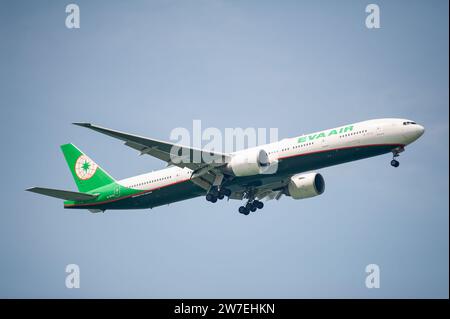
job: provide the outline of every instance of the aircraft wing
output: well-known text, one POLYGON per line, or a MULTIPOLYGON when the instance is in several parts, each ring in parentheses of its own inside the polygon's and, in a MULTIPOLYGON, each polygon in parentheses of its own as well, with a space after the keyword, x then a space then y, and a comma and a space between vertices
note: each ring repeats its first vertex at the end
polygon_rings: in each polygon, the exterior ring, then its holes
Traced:
POLYGON ((126 133, 106 128, 88 123, 73 123, 73 124, 91 129, 96 131, 124 141, 127 146, 137 150, 142 154, 146 154, 155 157, 168 163, 174 165, 184 168, 185 167, 189 168, 195 171, 202 170, 209 171, 221 166, 228 162, 230 158, 229 155, 225 154, 198 149, 163 141, 126 133), (203 155, 208 153, 208 158, 213 158, 215 159, 213 163, 205 163, 203 155))

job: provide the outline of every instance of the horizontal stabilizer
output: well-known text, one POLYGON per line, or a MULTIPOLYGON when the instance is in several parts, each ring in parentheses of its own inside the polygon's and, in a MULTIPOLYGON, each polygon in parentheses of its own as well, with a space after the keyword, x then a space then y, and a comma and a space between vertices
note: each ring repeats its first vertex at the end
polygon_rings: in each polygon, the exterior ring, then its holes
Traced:
POLYGON ((54 189, 45 188, 39 187, 33 187, 26 190, 28 191, 48 196, 66 200, 77 201, 83 201, 93 199, 94 199, 99 196, 85 193, 69 191, 54 189))

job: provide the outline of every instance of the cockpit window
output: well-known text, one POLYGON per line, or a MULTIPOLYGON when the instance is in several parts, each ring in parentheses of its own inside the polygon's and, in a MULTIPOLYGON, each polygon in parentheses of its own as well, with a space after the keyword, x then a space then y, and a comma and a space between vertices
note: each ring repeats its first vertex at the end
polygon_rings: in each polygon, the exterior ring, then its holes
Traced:
POLYGON ((402 123, 404 124, 402 125, 409 125, 411 124, 414 125, 418 123, 411 121, 406 121, 402 123))

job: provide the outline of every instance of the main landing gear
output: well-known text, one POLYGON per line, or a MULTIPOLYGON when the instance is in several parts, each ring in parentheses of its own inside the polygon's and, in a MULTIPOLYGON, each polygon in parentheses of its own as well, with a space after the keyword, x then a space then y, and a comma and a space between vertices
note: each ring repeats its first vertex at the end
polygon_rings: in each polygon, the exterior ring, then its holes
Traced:
POLYGON ((218 190, 217 188, 213 188, 206 196, 206 200, 213 203, 217 202, 217 200, 221 200, 224 199, 225 196, 228 197, 231 195, 231 190, 225 188, 218 190))
MULTIPOLYGON (((260 201, 255 199, 255 194, 253 189, 246 191, 244 198, 248 199, 246 205, 239 207, 239 213, 245 215, 249 215, 250 212, 254 212, 258 209, 262 209, 264 207, 264 203, 260 201)), ((206 195, 206 200, 210 202, 215 203, 219 200, 224 199, 226 195, 226 197, 230 197, 232 193, 230 189, 224 188, 212 187, 206 195)))
POLYGON ((240 206, 239 209, 239 213, 246 215, 249 215, 250 212, 254 212, 258 209, 262 209, 264 207, 264 203, 258 200, 255 200, 251 201, 250 203, 250 201, 244 206, 240 206))
POLYGON ((249 215, 250 212, 254 212, 258 209, 262 209, 264 207, 264 203, 260 201, 255 199, 255 191, 252 187, 245 192, 244 197, 248 199, 248 200, 245 206, 240 206, 238 212, 244 215, 249 215))

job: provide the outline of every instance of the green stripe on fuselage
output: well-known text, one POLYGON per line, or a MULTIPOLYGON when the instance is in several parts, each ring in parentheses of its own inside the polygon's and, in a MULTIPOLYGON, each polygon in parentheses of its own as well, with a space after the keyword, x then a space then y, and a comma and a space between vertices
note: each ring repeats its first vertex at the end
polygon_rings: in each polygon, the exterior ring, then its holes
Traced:
POLYGON ((206 193, 203 189, 188 180, 166 186, 149 190, 140 190, 132 189, 121 186, 119 195, 113 194, 114 190, 109 189, 107 191, 110 196, 102 194, 95 201, 75 202, 65 201, 65 208, 92 208, 104 210, 109 209, 134 209, 151 208, 179 201, 196 197, 206 193))
MULTIPOLYGON (((94 195, 97 191, 100 195, 96 200, 81 202, 76 202, 66 201, 66 208, 92 208, 104 210, 109 209, 129 209, 150 208, 159 206, 204 195, 206 191, 190 181, 190 179, 182 182, 164 187, 139 195, 145 191, 127 188, 117 184, 104 186, 92 192, 94 195), (119 187, 118 193, 116 187, 119 187)), ((235 178, 229 183, 223 185, 233 190, 239 190, 249 185, 259 186, 291 175, 344 163, 366 158, 388 153, 400 145, 373 145, 371 146, 360 146, 322 151, 305 154, 300 154, 288 158, 280 159, 277 174, 275 175, 259 175, 235 178)))
POLYGON ((129 196, 137 194, 143 191, 125 187, 115 182, 98 188, 91 191, 88 193, 95 194, 99 194, 99 196, 93 200, 81 201, 65 201, 64 204, 65 206, 78 205, 84 205, 91 204, 95 205, 102 202, 116 200, 129 196))

